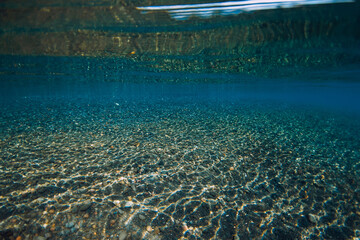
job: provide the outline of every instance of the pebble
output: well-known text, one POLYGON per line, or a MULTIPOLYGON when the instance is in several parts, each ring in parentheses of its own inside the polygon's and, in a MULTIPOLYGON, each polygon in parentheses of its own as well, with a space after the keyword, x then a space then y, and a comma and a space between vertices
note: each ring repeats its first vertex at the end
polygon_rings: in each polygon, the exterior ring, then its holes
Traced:
POLYGON ((71 228, 76 224, 73 222, 69 222, 65 224, 65 227, 70 228, 71 228))
MULTIPOLYGON (((42 237, 38 235, 35 240, 63 238, 67 239, 96 238, 106 237, 108 233, 112 238, 123 239, 130 238, 140 222, 145 232, 158 238, 171 236, 175 239, 181 238, 184 230, 191 234, 206 235, 206 239, 213 239, 226 236, 231 239, 233 234, 218 236, 217 231, 224 233, 233 231, 234 221, 240 220, 236 228, 244 228, 254 219, 257 225, 262 222, 265 215, 274 226, 264 224, 263 232, 268 232, 267 239, 273 239, 277 236, 288 236, 290 232, 279 228, 273 233, 271 229, 277 227, 280 218, 274 220, 275 215, 262 214, 279 208, 289 206, 292 198, 296 207, 292 209, 287 220, 294 221, 293 216, 301 215, 297 224, 302 223, 303 227, 295 229, 311 234, 322 221, 326 225, 335 225, 339 222, 343 224, 347 205, 351 206, 350 199, 354 199, 350 193, 336 193, 339 197, 330 199, 332 193, 324 187, 307 188, 308 183, 312 180, 319 185, 326 183, 318 179, 331 179, 334 169, 330 169, 327 175, 318 175, 319 167, 302 159, 299 160, 310 177, 301 174, 295 175, 292 170, 295 166, 292 161, 286 161, 302 154, 301 149, 295 154, 286 151, 286 145, 280 148, 271 138, 268 143, 266 130, 258 135, 255 130, 254 137, 259 144, 245 135, 242 139, 229 139, 246 155, 254 154, 254 158, 249 158, 238 163, 233 156, 222 158, 219 151, 221 144, 214 146, 213 152, 205 146, 211 139, 201 133, 196 143, 200 147, 181 158, 191 147, 194 143, 190 136, 179 140, 179 147, 169 140, 169 145, 158 149, 156 154, 150 154, 145 151, 135 155, 139 158, 131 159, 136 152, 128 148, 119 154, 119 160, 114 157, 112 152, 105 154, 100 147, 95 146, 93 150, 78 151, 69 142, 63 141, 70 146, 71 153, 64 153, 67 157, 59 159, 64 176, 57 174, 57 177, 67 179, 60 182, 50 180, 50 183, 68 190, 65 194, 58 195, 62 190, 54 187, 40 188, 33 192, 20 190, 3 196, 11 203, 0 207, 0 217, 7 217, 1 223, 8 227, 35 219, 45 218, 39 225, 29 225, 29 238, 33 239, 36 234, 41 233, 42 224, 48 224, 51 230, 42 237), (248 211, 235 209, 235 219, 228 214, 222 215, 225 206, 245 206, 250 202, 254 202, 254 208, 248 211), (301 213, 302 207, 314 203, 314 199, 319 202, 316 210, 311 214, 301 213), (323 216, 324 207, 338 209, 340 214, 323 216), (175 231, 168 228, 168 218, 173 219, 178 227, 175 231), (128 186, 121 185, 118 192, 113 190, 114 183, 121 181, 128 186), (169 195, 171 189, 175 190, 183 182, 180 194, 169 195), (119 164, 126 158, 130 164, 136 163, 135 167, 119 164), (264 151, 256 152, 252 152, 252 143, 256 149, 264 145, 264 151), (300 197, 309 197, 308 201, 297 200, 301 190, 304 194, 300 197), (107 224, 117 226, 109 230, 101 227, 107 224), (265 208, 258 202, 268 198, 265 208), (218 205, 219 191, 224 195, 218 205), (289 172, 281 170, 284 162, 289 172), (247 187, 255 180, 258 186, 247 187), (338 208, 340 199, 345 209, 338 208), (128 176, 126 180, 118 180, 120 176, 128 176), (86 171, 92 164, 93 173, 86 171), (22 203, 30 207, 19 209, 22 203), (289 184, 295 184, 296 188, 288 188, 289 184), (197 164, 192 164, 199 159, 205 159, 197 164), (73 158, 78 162, 74 163, 67 160, 73 158), (190 225, 182 227, 182 222, 186 222, 190 225), (200 224, 203 228, 192 228, 200 224), (184 169, 176 168, 184 164, 184 169), (208 228, 212 223, 217 226, 208 228), (265 151, 273 151, 266 155, 265 151), (216 161, 221 157, 224 161, 216 161), (89 221, 90 216, 95 222, 89 221), (109 191, 104 190, 109 185, 109 191), (75 165, 74 171, 70 169, 75 165)), ((327 230, 328 237, 347 230, 353 231, 354 226, 345 222, 344 226, 327 230)), ((150 136, 140 146, 151 149, 156 146, 155 139, 150 136)), ((222 128, 221 123, 212 122, 219 125, 218 134, 227 136, 226 127, 222 128)), ((121 150, 122 144, 128 136, 117 139, 114 143, 121 150)), ((32 187, 49 183, 41 182, 45 179, 33 179, 32 187)), ((305 136, 299 138, 306 143, 305 138, 312 137, 311 132, 305 130, 305 136)), ((255 238, 260 238, 261 234, 255 229, 250 233, 255 238)), ((175 138, 178 126, 174 125, 173 134, 169 139, 175 138)), ((19 181, 27 180, 31 174, 26 173, 19 181)), ((39 169, 43 164, 50 170, 51 166, 39 161, 39 169)), ((141 125, 145 133, 150 132, 146 125, 141 125)), ((334 177, 332 185, 340 186, 334 177)), ((343 181, 344 189, 350 189, 346 182, 343 181)), ((225 123, 238 127, 231 120, 225 123)), ((313 160, 318 164, 320 160, 316 156, 313 160)), ((100 136, 96 141, 107 140, 100 136)), ((358 208, 354 206, 355 213, 360 213, 358 208)), ((154 126, 154 132, 162 126, 154 126)), ((236 230, 239 238, 242 231, 236 230)), ((18 236, 17 240, 21 240, 26 237, 18 236)), ((354 196, 358 200, 360 191, 354 196)), ((38 170, 38 175, 46 168, 38 170)), ((200 122, 193 127, 201 126, 200 122)), ((141 235, 138 230, 135 236, 141 235)), ((247 124, 241 124, 245 129, 247 124)), ((301 132, 298 126, 294 128, 301 132)), ((20 149, 26 153, 27 149, 20 149)))
POLYGON ((54 224, 50 229, 50 231, 55 231, 56 229, 54 224))
POLYGON ((128 201, 125 203, 125 207, 131 207, 135 204, 131 201, 128 201))
POLYGON ((118 238, 120 240, 125 240, 127 237, 127 232, 123 231, 121 231, 118 238))
POLYGON ((312 223, 316 223, 317 221, 317 217, 316 216, 312 214, 308 214, 308 220, 312 223))
POLYGON ((92 203, 92 201, 88 200, 84 202, 79 206, 79 210, 81 211, 84 211, 91 207, 92 203))
POLYGON ((32 239, 34 240, 46 240, 46 238, 42 236, 37 236, 32 239))

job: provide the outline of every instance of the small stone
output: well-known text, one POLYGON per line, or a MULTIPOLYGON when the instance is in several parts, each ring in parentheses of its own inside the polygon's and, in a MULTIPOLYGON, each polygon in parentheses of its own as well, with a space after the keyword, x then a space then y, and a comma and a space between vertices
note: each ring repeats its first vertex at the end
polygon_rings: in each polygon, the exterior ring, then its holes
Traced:
POLYGON ((71 207, 71 211, 74 213, 79 211, 79 206, 78 205, 74 205, 71 207))
POLYGON ((141 220, 145 220, 147 218, 145 216, 141 215, 139 215, 139 217, 141 220))
POLYGON ((34 240, 46 240, 46 238, 42 236, 37 236, 32 239, 34 240))
POLYGON ((147 226, 147 228, 146 228, 148 232, 152 232, 153 230, 151 226, 147 226))
POLYGON ((125 207, 131 207, 135 204, 133 202, 129 201, 127 201, 125 205, 125 207))
POLYGON ((127 232, 123 231, 121 231, 118 238, 120 240, 125 240, 127 237, 127 232))
POLYGON ((18 240, 22 240, 22 238, 23 237, 19 236, 15 239, 18 240))
POLYGON ((110 219, 110 224, 113 225, 114 225, 116 221, 113 219, 111 221, 110 219))
POLYGON ((88 200, 84 202, 79 206, 79 210, 81 211, 84 211, 91 207, 92 203, 90 200, 88 200))
POLYGON ((233 171, 234 169, 234 167, 230 167, 230 171, 233 171))
POLYGON ((17 221, 16 217, 15 219, 14 217, 12 220, 11 218, 11 223, 15 224, 17 221))
POLYGON ((71 228, 76 224, 73 222, 69 222, 65 224, 65 227, 70 228, 71 228))
POLYGON ((312 214, 308 214, 308 220, 312 223, 316 223, 317 221, 317 220, 316 216, 312 214))
POLYGON ((54 214, 55 212, 55 210, 54 209, 50 209, 49 212, 50 214, 54 214))
POLYGON ((92 224, 92 228, 95 229, 98 227, 94 224, 93 226, 92 224))
POLYGON ((87 218, 89 218, 89 214, 87 213, 82 217, 87 218))

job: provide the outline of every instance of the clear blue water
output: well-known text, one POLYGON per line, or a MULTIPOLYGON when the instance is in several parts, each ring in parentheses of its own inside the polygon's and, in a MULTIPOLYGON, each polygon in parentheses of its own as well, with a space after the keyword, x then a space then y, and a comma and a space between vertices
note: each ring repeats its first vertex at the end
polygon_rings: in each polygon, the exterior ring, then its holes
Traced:
MULTIPOLYGON (((85 67, 79 67, 77 64, 67 64, 74 61, 78 63, 83 60, 75 58, 56 59, 43 57, 14 58, 10 57, 11 62, 19 61, 20 71, 13 67, 13 63, 8 67, 3 66, 2 71, 6 72, 0 85, 2 90, 1 101, 10 102, 26 99, 62 99, 66 100, 79 99, 86 99, 92 102, 102 98, 117 100, 132 101, 136 100, 145 101, 149 99, 160 100, 170 99, 179 101, 186 99, 203 102, 210 101, 266 101, 303 106, 315 107, 344 114, 348 113, 358 116, 360 112, 360 91, 359 70, 356 66, 352 66, 333 69, 324 69, 316 71, 310 71, 303 75, 278 78, 268 78, 243 74, 174 72, 156 73, 126 70, 109 72, 94 71, 85 67), (39 67, 48 61, 53 63, 46 68, 39 67), (52 74, 58 71, 62 74, 52 74), (77 69, 70 69, 74 65, 77 69), (37 63, 34 68, 33 63, 37 63)), ((109 64, 96 59, 94 65, 109 64)), ((82 64, 87 65, 86 59, 82 64)))
POLYGON ((254 11, 259 5, 253 2, 230 2, 231 9, 223 8, 223 4, 200 1, 176 1, 176 10, 162 1, 102 1, 85 3, 76 1, 63 2, 55 0, 47 2, 15 2, 5 1, 1 2, 0 61, 0 239, 356 239, 360 238, 360 96, 359 1, 315 5, 310 1, 296 2, 296 8, 289 8, 289 2, 266 3, 268 10, 254 11), (276 9, 279 3, 285 9, 276 9))

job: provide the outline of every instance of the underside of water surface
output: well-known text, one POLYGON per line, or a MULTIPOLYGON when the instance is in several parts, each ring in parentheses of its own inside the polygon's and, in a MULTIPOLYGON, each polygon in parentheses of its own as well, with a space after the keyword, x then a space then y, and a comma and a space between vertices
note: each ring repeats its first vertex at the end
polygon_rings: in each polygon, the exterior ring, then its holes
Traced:
POLYGON ((263 0, 229 1, 177 0, 173 1, 155 0, 43 1, 3 0, 0 4, 0 239, 28 240, 63 239, 278 239, 360 239, 360 233, 360 10, 359 1, 343 0, 293 0, 271 1, 263 0))
MULTIPOLYGON (((167 6, 160 10, 146 10, 146 6, 164 6, 162 1, 117 1, 109 0, 84 2, 52 0, 53 1, 3 1, 0 5, 2 13, 0 20, 0 50, 2 66, 1 75, 8 78, 16 71, 30 75, 38 75, 37 70, 41 69, 42 73, 56 77, 67 75, 90 79, 94 77, 109 81, 134 81, 126 77, 129 70, 151 73, 167 72, 196 73, 240 73, 253 76, 282 77, 298 75, 311 70, 331 69, 351 65, 358 65, 360 61, 359 52, 359 2, 346 1, 329 4, 316 4, 302 5, 295 0, 276 5, 274 9, 244 10, 240 12, 224 12, 219 7, 195 7, 205 1, 175 2, 171 4, 178 6, 177 11, 194 11, 186 18, 176 19, 167 6), (14 56, 32 56, 26 59, 7 57, 14 56), (42 59, 31 59, 35 56, 49 56, 42 59), (204 8, 208 14, 204 16, 204 8), (295 7, 288 7, 290 3, 295 7)), ((167 81, 185 81, 170 77, 167 81)), ((236 0, 231 7, 237 9, 236 0)), ((156 81, 156 76, 150 81, 156 81)))

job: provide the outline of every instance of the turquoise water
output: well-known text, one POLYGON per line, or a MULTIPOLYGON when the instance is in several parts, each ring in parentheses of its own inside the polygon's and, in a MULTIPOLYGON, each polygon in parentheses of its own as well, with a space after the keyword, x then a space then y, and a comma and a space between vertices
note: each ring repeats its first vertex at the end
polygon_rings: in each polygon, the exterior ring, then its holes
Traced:
POLYGON ((325 110, 334 111, 340 114, 350 114, 358 116, 360 112, 360 84, 359 80, 360 72, 356 65, 347 66, 328 69, 312 70, 297 76, 270 78, 237 73, 203 73, 181 72, 163 72, 159 73, 135 70, 138 66, 124 60, 70 57, 19 57, 5 56, 2 61, 3 80, 0 84, 2 91, 1 100, 5 102, 12 102, 27 99, 64 99, 68 101, 75 99, 86 99, 91 102, 95 102, 99 99, 108 99, 114 101, 120 100, 124 101, 171 100, 180 101, 184 99, 203 102, 210 101, 269 101, 293 105, 315 107, 325 110), (109 69, 105 72, 98 66, 105 66, 109 69), (123 63, 126 67, 118 68, 123 63))
POLYGON ((0 24, 0 132, 0 239, 270 239, 360 239, 360 96, 359 1, 324 2, 304 1, 289 2, 237 1, 222 3, 199 1, 175 1, 172 6, 163 1, 92 1, 88 3, 53 1, 0 2, 2 14, 0 24))

